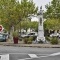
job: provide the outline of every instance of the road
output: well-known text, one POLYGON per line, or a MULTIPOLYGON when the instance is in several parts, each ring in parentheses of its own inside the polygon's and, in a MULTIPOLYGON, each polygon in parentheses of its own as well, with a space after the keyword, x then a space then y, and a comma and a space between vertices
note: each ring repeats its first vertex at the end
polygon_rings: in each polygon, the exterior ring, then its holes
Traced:
POLYGON ((12 60, 60 60, 60 48, 40 48, 26 47, 18 47, 4 46, 0 46, 0 54, 9 54, 9 59, 12 60))

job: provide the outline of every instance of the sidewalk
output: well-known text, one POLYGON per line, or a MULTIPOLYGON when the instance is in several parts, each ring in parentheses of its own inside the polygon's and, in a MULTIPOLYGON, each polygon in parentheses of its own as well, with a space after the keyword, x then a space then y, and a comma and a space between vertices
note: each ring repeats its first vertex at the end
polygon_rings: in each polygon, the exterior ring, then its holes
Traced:
POLYGON ((60 45, 56 45, 46 44, 24 44, 21 42, 17 43, 19 44, 15 44, 12 42, 0 42, 0 47, 1 45, 4 46, 9 46, 22 47, 32 47, 45 48, 60 48, 60 45))

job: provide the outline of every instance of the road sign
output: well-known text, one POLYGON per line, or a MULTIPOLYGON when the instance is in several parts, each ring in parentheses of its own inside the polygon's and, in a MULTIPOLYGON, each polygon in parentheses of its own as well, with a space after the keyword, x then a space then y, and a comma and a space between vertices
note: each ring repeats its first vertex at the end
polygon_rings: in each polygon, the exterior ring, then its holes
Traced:
POLYGON ((2 26, 0 24, 0 31, 2 31, 2 26))

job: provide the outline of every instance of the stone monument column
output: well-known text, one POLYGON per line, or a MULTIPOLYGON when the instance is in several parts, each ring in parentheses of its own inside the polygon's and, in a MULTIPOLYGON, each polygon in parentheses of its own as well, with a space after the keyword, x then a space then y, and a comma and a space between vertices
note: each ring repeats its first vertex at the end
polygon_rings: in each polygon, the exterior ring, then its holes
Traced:
POLYGON ((38 32, 37 41, 41 41, 45 42, 44 32, 43 23, 44 19, 43 21, 43 14, 42 5, 40 8, 40 11, 39 11, 37 16, 39 21, 38 24, 38 32))

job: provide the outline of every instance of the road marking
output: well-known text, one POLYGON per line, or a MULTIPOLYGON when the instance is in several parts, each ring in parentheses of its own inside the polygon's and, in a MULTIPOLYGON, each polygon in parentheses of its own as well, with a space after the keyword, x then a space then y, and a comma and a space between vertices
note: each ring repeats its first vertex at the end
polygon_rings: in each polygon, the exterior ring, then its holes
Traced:
POLYGON ((55 56, 60 55, 60 52, 55 53, 48 55, 50 56, 55 56))
POLYGON ((32 59, 37 58, 39 57, 35 54, 28 54, 28 55, 30 58, 18 59, 19 60, 23 60, 32 59))
POLYGON ((44 55, 46 56, 42 55, 44 56, 39 56, 39 58, 44 57, 48 57, 50 55, 44 55))
POLYGON ((35 54, 27 54, 32 58, 37 58, 39 57, 35 54))
POLYGON ((27 54, 31 57, 30 58, 18 59, 19 60, 24 60, 37 58, 41 58, 45 57, 54 56, 60 55, 60 52, 56 52, 58 53, 48 54, 50 55, 46 54, 42 54, 43 56, 39 56, 39 57, 36 55, 42 55, 40 54, 35 55, 37 54, 27 54), (45 55, 46 56, 44 56, 44 55, 45 55))
MULTIPOLYGON (((45 57, 54 56, 60 55, 60 52, 56 52, 58 53, 48 54, 34 54, 22 53, 10 53, 6 54, 6 53, 0 53, 1 54, 2 54, 2 57, 3 55, 4 60, 6 59, 7 60, 9 60, 9 54, 26 54, 31 58, 18 59, 19 60, 25 60, 37 58, 41 58, 45 57), (8 55, 8 59, 5 58, 7 58, 7 57, 8 55), (42 56, 37 56, 40 55, 42 56), (6 57, 4 57, 4 56, 5 56, 6 57)), ((1 59, 1 58, 0 57, 0 59, 1 59)), ((1 56, 1 55, 0 55, 0 56, 1 56)))
POLYGON ((3 54, 5 55, 0 55, 1 59, 0 57, 0 60, 9 60, 9 54, 3 54))
MULTIPOLYGON (((10 54, 29 54, 27 53, 7 53, 10 54)), ((5 53, 0 53, 1 54, 7 54, 5 53)))
POLYGON ((58 53, 54 53, 49 55, 44 56, 40 56, 40 57, 44 57, 55 56, 60 55, 60 52, 56 52, 58 53))
POLYGON ((50 55, 48 54, 35 54, 38 55, 45 56, 46 55, 50 55))
POLYGON ((19 60, 23 60, 32 59, 34 58, 26 58, 22 59, 17 59, 19 60))
POLYGON ((26 60, 24 59, 17 59, 20 60, 26 60))

